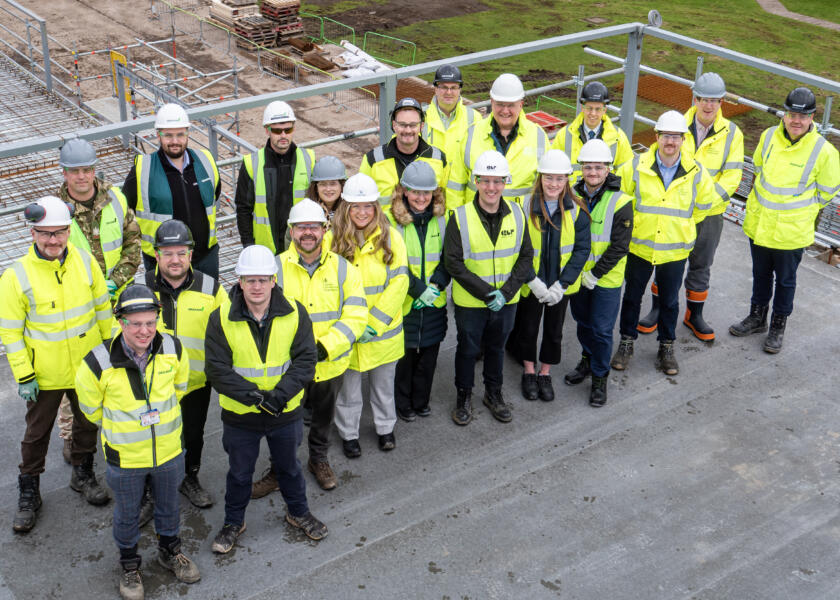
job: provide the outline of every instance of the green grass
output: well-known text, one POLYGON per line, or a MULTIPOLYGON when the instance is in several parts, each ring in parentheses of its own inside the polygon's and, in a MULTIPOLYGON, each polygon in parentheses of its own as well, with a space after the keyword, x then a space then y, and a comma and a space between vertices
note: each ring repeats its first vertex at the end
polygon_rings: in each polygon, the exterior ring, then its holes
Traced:
POLYGON ((840 3, 836 0, 781 0, 782 4, 789 10, 793 12, 818 18, 840 24, 840 3))

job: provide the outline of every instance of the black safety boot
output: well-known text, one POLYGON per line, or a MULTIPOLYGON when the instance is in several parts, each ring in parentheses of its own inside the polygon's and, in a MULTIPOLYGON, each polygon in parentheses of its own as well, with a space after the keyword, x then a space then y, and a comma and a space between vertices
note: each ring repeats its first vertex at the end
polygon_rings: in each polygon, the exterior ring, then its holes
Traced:
POLYGON ((486 388, 483 401, 484 405, 488 407, 495 418, 501 422, 506 423, 512 421, 512 414, 509 406, 504 402, 501 390, 500 388, 486 388))
POLYGON ((28 532, 35 526, 37 518, 37 511, 41 508, 42 502, 39 490, 39 475, 19 474, 19 494, 18 509, 14 517, 13 526, 14 531, 22 533, 28 532))
POLYGON ((674 355, 674 341, 660 341, 659 348, 656 360, 656 367, 669 376, 677 375, 679 372, 678 364, 674 355))
POLYGON ((568 385, 576 385, 582 382, 587 376, 591 375, 590 362, 590 356, 583 355, 575 368, 564 376, 564 382, 568 385))
POLYGON ((695 292, 690 290, 686 290, 687 305, 683 322, 693 333, 700 340, 706 342, 713 342, 715 338, 715 334, 713 329, 703 318, 702 313, 705 301, 708 295, 708 291, 700 292, 695 292))
POLYGON ((625 370, 629 364, 630 359, 633 355, 634 351, 634 339, 628 336, 622 335, 619 346, 614 355, 610 363, 612 368, 618 370, 625 370))
POLYGON ((592 378, 592 385, 590 393, 589 402, 590 406, 595 407, 601 407, 605 405, 607 401, 607 384, 608 376, 601 377, 593 375, 592 378))
POLYGON ((652 300, 652 304, 650 312, 638 321, 637 330, 642 333, 647 334, 656 331, 658 325, 659 311, 658 287, 655 282, 651 284, 652 300))
POLYGON ((554 401, 555 397, 552 380, 550 375, 537 375, 538 396, 541 401, 546 402, 554 401))
POLYGON ((756 333, 760 333, 767 330, 767 323, 768 305, 761 306, 755 304, 751 304, 749 315, 738 323, 734 324, 729 327, 729 331, 733 336, 744 337, 756 333))
POLYGON ((782 349, 782 345, 786 323, 787 316, 778 315, 774 313, 772 316, 768 335, 764 343, 763 348, 764 351, 771 354, 776 354, 782 349))
POLYGON ((110 498, 107 491, 99 484, 93 470, 93 455, 88 453, 85 457, 81 465, 73 465, 70 484, 70 488, 77 492, 81 493, 88 503, 94 505, 103 505, 109 502, 110 498))
POLYGON ((523 398, 529 401, 535 401, 538 397, 538 392, 537 377, 535 373, 523 373, 521 381, 521 387, 523 398))
POLYGON ((471 389, 459 389, 457 391, 456 406, 451 415, 453 420, 457 425, 464 426, 468 425, 471 422, 472 418, 471 389))
POLYGON ((188 468, 184 478, 179 487, 179 491, 195 506, 199 508, 206 508, 212 506, 214 501, 210 493, 202 487, 197 477, 201 465, 195 465, 188 468))

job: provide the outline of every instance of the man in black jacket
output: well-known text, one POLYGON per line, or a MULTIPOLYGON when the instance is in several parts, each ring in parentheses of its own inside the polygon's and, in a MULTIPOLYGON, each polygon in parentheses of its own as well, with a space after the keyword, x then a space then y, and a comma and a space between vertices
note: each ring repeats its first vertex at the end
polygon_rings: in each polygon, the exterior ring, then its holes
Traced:
POLYGON ((314 377, 317 355, 311 322, 304 308, 296 301, 292 305, 276 284, 277 265, 270 250, 259 244, 243 249, 235 269, 240 281, 232 287, 229 299, 211 314, 205 340, 205 368, 208 379, 219 394, 223 425, 223 446, 229 458, 225 500, 225 521, 212 546, 214 553, 227 553, 232 549, 238 537, 245 529, 245 513, 251 494, 251 484, 261 438, 266 437, 282 495, 287 505, 286 521, 316 541, 327 534, 327 527, 310 513, 307 501, 305 481, 296 453, 304 435, 300 406, 304 388, 314 377))

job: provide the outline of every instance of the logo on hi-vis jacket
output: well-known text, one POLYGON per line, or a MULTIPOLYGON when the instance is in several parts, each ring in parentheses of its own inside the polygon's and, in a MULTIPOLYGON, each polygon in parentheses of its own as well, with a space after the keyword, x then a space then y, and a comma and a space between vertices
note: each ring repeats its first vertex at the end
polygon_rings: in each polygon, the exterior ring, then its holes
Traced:
POLYGON ((514 234, 515 233, 515 229, 503 229, 500 231, 500 235, 505 236, 509 236, 514 234))

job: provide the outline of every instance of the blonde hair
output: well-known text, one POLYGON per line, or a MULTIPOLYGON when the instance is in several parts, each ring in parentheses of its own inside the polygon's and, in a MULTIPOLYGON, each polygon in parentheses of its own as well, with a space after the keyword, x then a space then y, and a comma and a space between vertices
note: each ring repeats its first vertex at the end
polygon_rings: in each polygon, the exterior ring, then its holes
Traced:
MULTIPOLYGON (((352 203, 344 201, 337 207, 332 225, 333 237, 331 250, 350 261, 354 260, 356 251, 361 248, 357 234, 358 230, 350 218, 349 213, 352 203)), ((381 248, 383 262, 388 265, 392 263, 394 256, 390 244, 390 224, 379 203, 374 201, 375 215, 369 224, 360 232, 364 240, 368 239, 379 226, 381 233, 374 246, 374 252, 378 252, 381 248)))

